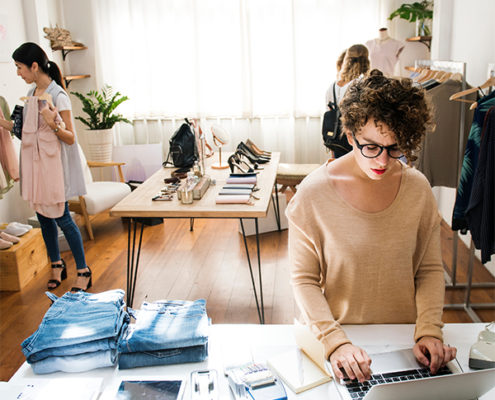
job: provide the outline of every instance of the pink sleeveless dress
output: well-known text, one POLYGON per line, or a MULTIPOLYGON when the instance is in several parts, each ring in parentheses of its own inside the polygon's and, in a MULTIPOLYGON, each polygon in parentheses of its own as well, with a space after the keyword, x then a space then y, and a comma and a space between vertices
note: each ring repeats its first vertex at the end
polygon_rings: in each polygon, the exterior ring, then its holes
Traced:
MULTIPOLYGON (((37 212, 49 218, 57 218, 63 215, 65 204, 65 197, 64 182, 61 155, 61 143, 39 112, 43 108, 48 106, 34 96, 28 98, 27 111, 23 124, 21 151, 21 185, 22 197, 29 202, 31 207, 37 212)), ((57 122, 62 120, 57 114, 57 122)))

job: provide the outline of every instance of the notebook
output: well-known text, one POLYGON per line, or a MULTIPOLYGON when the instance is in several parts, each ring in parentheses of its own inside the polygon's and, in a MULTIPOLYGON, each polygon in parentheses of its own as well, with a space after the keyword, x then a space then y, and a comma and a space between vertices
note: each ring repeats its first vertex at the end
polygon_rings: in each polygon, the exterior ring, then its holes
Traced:
POLYGON ((324 372, 303 352, 299 348, 295 348, 288 351, 275 355, 267 360, 268 367, 277 375, 281 378, 284 383, 296 394, 330 381, 331 377, 324 372))
POLYGON ((463 373, 457 360, 450 361, 445 368, 435 375, 431 375, 428 369, 418 363, 411 349, 405 349, 384 353, 370 354, 372 361, 372 378, 363 385, 356 381, 344 380, 339 382, 334 378, 335 384, 342 400, 394 400, 398 399, 405 400, 429 399, 448 400, 465 400, 476 399, 495 387, 495 369, 490 369, 463 373))

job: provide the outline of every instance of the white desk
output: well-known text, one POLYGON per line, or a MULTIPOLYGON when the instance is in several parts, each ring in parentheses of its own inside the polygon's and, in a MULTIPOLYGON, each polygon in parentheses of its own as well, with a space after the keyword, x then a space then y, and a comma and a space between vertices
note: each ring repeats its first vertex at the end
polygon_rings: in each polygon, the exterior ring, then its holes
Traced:
MULTIPOLYGON (((9 382, 16 384, 28 383, 36 379, 63 379, 78 377, 103 377, 103 382, 101 400, 112 399, 121 377, 159 376, 163 378, 188 378, 191 371, 199 369, 213 368, 218 371, 221 399, 232 399, 227 382, 223 375, 223 367, 228 364, 239 363, 252 359, 257 362, 264 362, 266 358, 295 346, 295 342, 290 325, 212 325, 209 340, 209 358, 206 362, 156 367, 138 368, 120 371, 116 368, 104 368, 77 374, 56 373, 47 375, 35 375, 28 364, 24 363, 9 382)), ((344 327, 351 340, 371 353, 381 351, 412 347, 414 325, 356 325, 344 327)), ((474 324, 447 324, 444 328, 445 342, 458 348, 457 357, 464 370, 468 371, 468 358, 470 346, 477 340, 477 336, 486 324, 480 323, 474 324)), ((331 382, 296 395, 287 388, 288 399, 340 399, 333 384, 331 382)), ((495 400, 495 388, 480 399, 482 400, 495 400)), ((189 399, 190 389, 188 385, 184 399, 189 399)))

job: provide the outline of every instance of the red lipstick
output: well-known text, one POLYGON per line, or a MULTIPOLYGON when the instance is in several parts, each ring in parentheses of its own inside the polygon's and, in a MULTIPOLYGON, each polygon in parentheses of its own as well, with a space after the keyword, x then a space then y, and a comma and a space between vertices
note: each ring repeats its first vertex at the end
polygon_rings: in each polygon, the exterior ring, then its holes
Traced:
POLYGON ((386 171, 386 169, 376 169, 372 168, 372 170, 375 174, 380 175, 384 174, 386 171))

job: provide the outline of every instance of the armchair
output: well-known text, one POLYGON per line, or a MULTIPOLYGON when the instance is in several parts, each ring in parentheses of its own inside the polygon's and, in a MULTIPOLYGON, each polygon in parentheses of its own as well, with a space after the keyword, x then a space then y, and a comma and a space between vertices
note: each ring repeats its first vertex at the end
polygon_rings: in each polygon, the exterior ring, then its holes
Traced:
POLYGON ((69 209, 79 214, 83 217, 87 232, 90 240, 94 240, 94 234, 91 224, 90 215, 95 215, 112 207, 129 194, 131 191, 130 187, 125 182, 122 167, 125 163, 121 162, 99 162, 87 161, 85 156, 79 144, 78 145, 80 157, 83 165, 83 170, 87 192, 84 196, 80 196, 69 200, 69 209), (117 169, 120 182, 108 181, 102 181, 94 182, 89 167, 106 167, 111 166, 118 168, 117 169))

